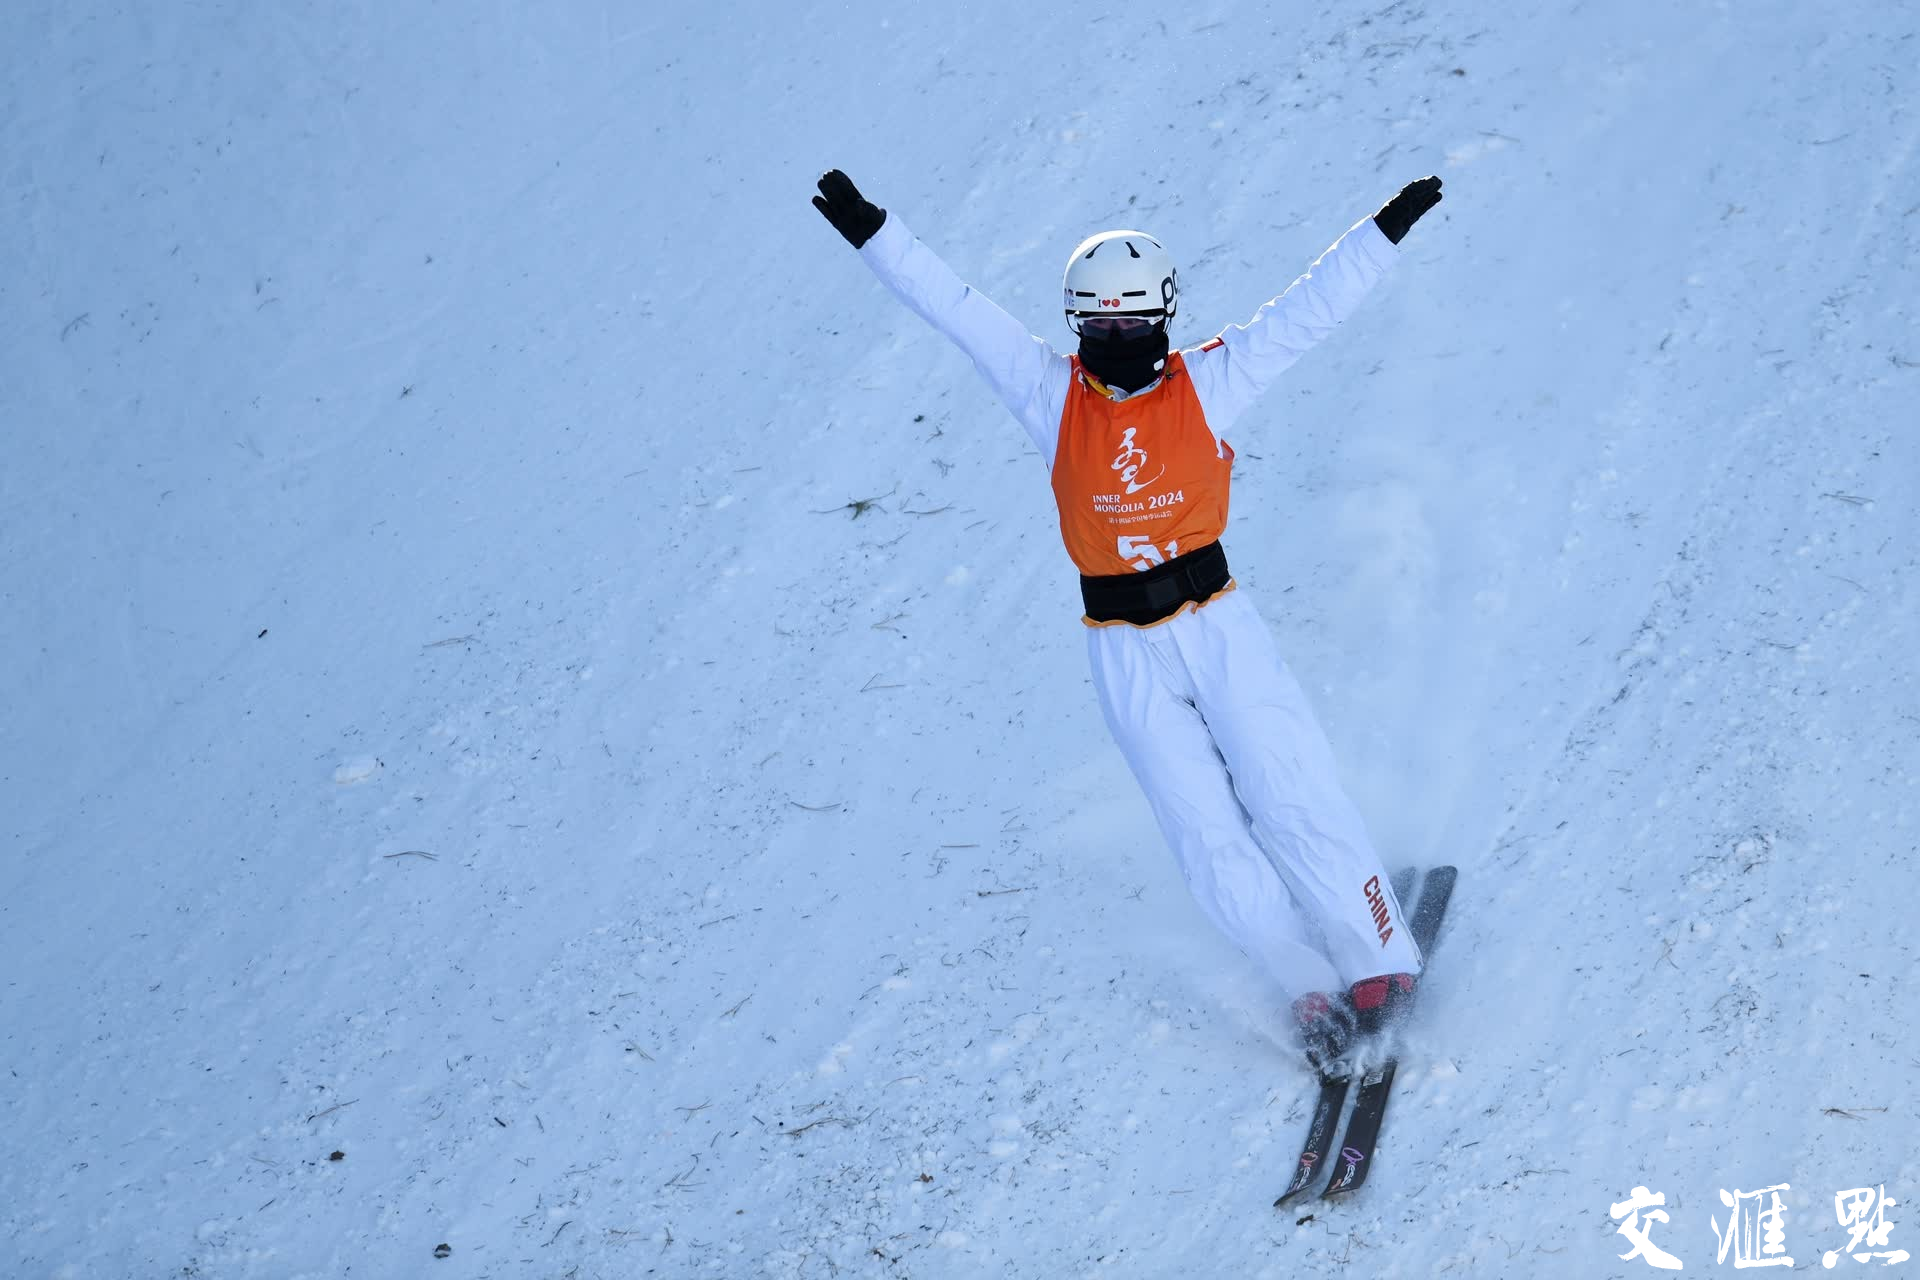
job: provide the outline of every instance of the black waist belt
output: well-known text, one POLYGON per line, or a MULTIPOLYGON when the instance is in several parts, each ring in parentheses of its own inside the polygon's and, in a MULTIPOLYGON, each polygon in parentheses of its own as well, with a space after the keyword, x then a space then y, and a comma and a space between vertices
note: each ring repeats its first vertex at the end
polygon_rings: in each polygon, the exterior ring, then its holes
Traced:
POLYGON ((1168 560, 1147 570, 1116 575, 1080 576, 1085 613, 1090 621, 1149 625, 1171 616, 1187 603, 1204 601, 1225 588, 1231 579, 1223 547, 1217 542, 1168 560))

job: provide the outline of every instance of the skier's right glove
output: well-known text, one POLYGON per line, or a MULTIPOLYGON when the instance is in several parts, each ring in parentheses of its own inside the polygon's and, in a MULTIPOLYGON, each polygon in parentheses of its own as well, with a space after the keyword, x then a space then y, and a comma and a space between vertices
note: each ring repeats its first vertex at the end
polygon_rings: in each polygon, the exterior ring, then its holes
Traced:
POLYGON ((886 219, 886 212, 865 199, 845 173, 833 168, 823 174, 817 183, 820 194, 812 197, 812 203, 833 226, 854 248, 859 249, 880 229, 886 219))
POLYGON ((1436 176, 1428 176, 1408 184, 1375 215, 1375 222, 1391 242, 1397 245, 1414 223, 1435 204, 1441 200, 1441 179, 1436 176))

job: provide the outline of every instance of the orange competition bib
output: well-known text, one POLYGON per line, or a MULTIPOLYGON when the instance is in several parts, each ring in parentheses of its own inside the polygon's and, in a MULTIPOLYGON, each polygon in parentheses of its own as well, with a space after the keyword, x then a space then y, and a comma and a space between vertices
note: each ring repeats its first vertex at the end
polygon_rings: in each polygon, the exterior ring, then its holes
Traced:
POLYGON ((1074 356, 1073 377, 1062 416, 1051 477, 1067 553, 1084 576, 1105 576, 1145 570, 1219 540, 1227 522, 1233 450, 1209 430, 1180 353, 1170 353, 1160 386, 1124 401, 1112 401, 1089 384, 1074 356))

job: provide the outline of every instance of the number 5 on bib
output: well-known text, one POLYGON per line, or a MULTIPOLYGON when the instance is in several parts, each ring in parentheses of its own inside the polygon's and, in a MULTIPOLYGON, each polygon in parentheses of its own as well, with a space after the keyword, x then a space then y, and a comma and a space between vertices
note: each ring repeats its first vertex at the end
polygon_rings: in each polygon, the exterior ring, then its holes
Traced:
POLYGON ((1126 535, 1119 535, 1117 542, 1118 555, 1124 560, 1128 560, 1134 569, 1143 571, 1157 565, 1164 563, 1165 559, 1177 555, 1177 542, 1169 544, 1165 556, 1149 539, 1126 535))

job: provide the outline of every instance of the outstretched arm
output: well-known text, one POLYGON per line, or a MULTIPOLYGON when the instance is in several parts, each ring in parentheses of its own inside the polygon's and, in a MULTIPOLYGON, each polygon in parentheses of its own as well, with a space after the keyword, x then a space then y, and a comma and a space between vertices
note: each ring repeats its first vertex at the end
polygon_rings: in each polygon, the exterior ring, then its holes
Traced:
POLYGON ((982 294, 969 287, 895 216, 865 200, 844 173, 833 169, 822 177, 813 204, 858 251, 870 269, 904 304, 961 348, 1009 411, 1023 424, 1050 468, 1070 373, 1067 360, 982 294))
POLYGON ((1198 397, 1215 434, 1224 433, 1276 378, 1343 321, 1390 268, 1397 257, 1396 246, 1414 222, 1440 199, 1440 178, 1428 177, 1406 186, 1374 216, 1354 225, 1284 292, 1261 307, 1249 324, 1226 328, 1215 341, 1185 355, 1198 397))

